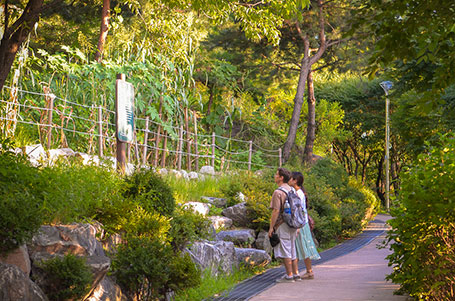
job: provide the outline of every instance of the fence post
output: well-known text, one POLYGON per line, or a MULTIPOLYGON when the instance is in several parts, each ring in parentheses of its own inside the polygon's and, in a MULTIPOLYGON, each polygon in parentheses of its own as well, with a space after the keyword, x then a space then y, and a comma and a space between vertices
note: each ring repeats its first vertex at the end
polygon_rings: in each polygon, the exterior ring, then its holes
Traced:
MULTIPOLYGON (((124 173, 126 168, 126 153, 127 143, 123 142, 118 139, 118 135, 116 133, 116 143, 117 147, 116 151, 117 165, 117 169, 122 173, 124 173)), ((116 91, 116 132, 118 128, 118 100, 117 98, 118 92, 116 91)), ((125 80, 125 74, 117 74, 117 79, 124 80, 125 80)), ((116 85, 116 90, 118 89, 117 84, 116 85)))
POLYGON ((251 170, 252 153, 252 142, 250 139, 249 144, 249 150, 248 165, 248 170, 251 170))
POLYGON ((195 136, 194 140, 195 142, 195 159, 195 170, 198 171, 199 171, 199 161, 198 144, 197 126, 197 120, 196 115, 193 111, 194 124, 195 136))
POLYGON ((181 170, 182 157, 183 143, 183 126, 180 126, 179 133, 178 150, 178 170, 181 170))
POLYGON ((282 150, 283 149, 279 148, 279 167, 283 166, 282 165, 282 150))
POLYGON ((53 109, 53 102, 54 98, 51 96, 47 95, 48 100, 49 98, 49 103, 48 120, 48 124, 47 143, 47 149, 50 149, 51 145, 52 133, 52 127, 53 109))
POLYGON ((212 160, 211 164, 214 169, 215 167, 215 141, 216 137, 215 136, 215 132, 213 132, 212 135, 212 160))
POLYGON ((147 116, 146 119, 145 129, 144 138, 144 142, 142 158, 142 165, 146 165, 147 152, 148 146, 148 141, 149 123, 149 116, 147 116))
POLYGON ((163 128, 164 140, 163 145, 163 149, 161 161, 161 167, 164 168, 165 168, 166 164, 166 158, 167 146, 167 142, 168 138, 167 134, 163 128))
POLYGON ((99 147, 98 152, 99 158, 102 158, 103 156, 103 139, 102 122, 102 108, 100 105, 98 108, 98 123, 99 129, 98 127, 99 139, 99 147))

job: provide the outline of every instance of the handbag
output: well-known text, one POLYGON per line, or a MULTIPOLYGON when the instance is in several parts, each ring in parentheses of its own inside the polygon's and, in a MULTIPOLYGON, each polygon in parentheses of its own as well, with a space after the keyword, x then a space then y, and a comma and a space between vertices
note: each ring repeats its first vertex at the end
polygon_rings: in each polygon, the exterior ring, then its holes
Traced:
POLYGON ((280 243, 280 240, 278 234, 277 235, 274 231, 270 238, 270 243, 272 247, 274 247, 280 243))
POLYGON ((310 218, 312 217, 308 215, 308 220, 309 226, 311 231, 313 231, 315 223, 313 219, 314 218, 310 218))

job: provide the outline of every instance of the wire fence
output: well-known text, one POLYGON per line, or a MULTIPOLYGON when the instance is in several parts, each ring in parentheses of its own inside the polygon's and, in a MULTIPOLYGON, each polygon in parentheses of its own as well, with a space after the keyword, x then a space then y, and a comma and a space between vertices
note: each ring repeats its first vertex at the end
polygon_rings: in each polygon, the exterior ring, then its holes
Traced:
MULTIPOLYGON (((4 135, 11 136, 18 130, 26 132, 29 137, 34 137, 49 149, 54 148, 69 148, 90 154, 97 154, 100 158, 111 156, 115 157, 117 140, 115 123, 116 113, 105 105, 90 105, 82 104, 59 97, 51 93, 42 93, 3 86, 9 93, 9 100, 0 100, 0 127, 4 135)), ((213 166, 217 170, 226 170, 234 168, 249 169, 273 168, 281 165, 281 149, 267 149, 254 142, 217 135, 198 134, 198 125, 195 117, 192 125, 193 131, 180 125, 165 123, 159 120, 153 120, 145 116, 136 116, 135 121, 134 140, 127 145, 127 161, 136 165, 149 165, 157 167, 171 167, 179 169, 198 170, 200 166, 207 165, 213 166)))

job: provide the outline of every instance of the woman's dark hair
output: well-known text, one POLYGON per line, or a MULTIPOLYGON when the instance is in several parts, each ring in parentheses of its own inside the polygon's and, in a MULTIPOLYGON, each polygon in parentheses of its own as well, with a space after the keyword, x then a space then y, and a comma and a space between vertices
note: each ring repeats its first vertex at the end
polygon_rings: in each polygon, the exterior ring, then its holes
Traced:
POLYGON ((308 199, 307 194, 304 187, 303 188, 304 177, 302 173, 300 172, 293 172, 292 171, 291 178, 296 180, 296 184, 300 187, 303 192, 305 196, 306 201, 305 202, 306 207, 308 210, 308 199))
POLYGON ((291 178, 296 180, 296 184, 300 187, 302 187, 304 179, 303 174, 300 172, 292 172, 291 178))

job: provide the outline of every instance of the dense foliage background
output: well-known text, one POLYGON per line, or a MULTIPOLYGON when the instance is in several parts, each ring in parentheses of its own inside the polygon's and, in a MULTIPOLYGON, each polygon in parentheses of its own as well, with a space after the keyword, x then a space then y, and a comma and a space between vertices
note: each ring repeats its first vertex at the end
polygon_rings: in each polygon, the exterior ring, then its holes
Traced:
MULTIPOLYGON (((163 252, 156 240, 170 244, 176 253, 187 240, 202 235, 186 224, 202 222, 179 209, 177 204, 199 198, 202 192, 228 197, 233 204, 238 190, 247 195, 255 229, 264 228, 268 218, 267 204, 271 178, 242 174, 242 184, 228 177, 218 184, 209 180, 198 186, 170 179, 175 203, 170 199, 150 203, 151 187, 162 182, 149 173, 134 176, 126 180, 102 168, 85 167, 75 162, 39 169, 5 151, 11 147, 11 141, 20 146, 46 142, 46 131, 36 125, 46 121, 46 111, 31 109, 48 107, 49 101, 42 93, 52 93, 64 101, 54 107, 65 116, 53 123, 72 129, 81 127, 94 134, 95 108, 114 110, 116 73, 124 73, 135 89, 137 125, 143 128, 145 117, 156 123, 150 129, 177 138, 177 127, 183 126, 201 134, 200 144, 209 144, 212 133, 226 138, 216 140, 223 149, 241 155, 218 157, 215 163, 217 170, 227 169, 225 159, 247 160, 245 149, 236 139, 254 142, 253 170, 263 165, 278 166, 278 159, 265 156, 267 150, 289 146, 291 117, 297 112, 294 141, 285 163, 289 168, 303 171, 310 198, 311 213, 317 221, 316 237, 324 244, 361 230, 363 217, 378 210, 380 203, 385 204, 385 170, 384 153, 385 113, 384 92, 378 83, 392 79, 394 86, 390 93, 391 146, 390 150, 392 205, 395 209, 391 264, 401 267, 390 276, 405 291, 418 298, 450 298, 448 284, 453 285, 452 265, 455 258, 447 247, 452 244, 454 200, 450 192, 453 180, 450 174, 452 141, 449 134, 455 130, 454 42, 455 30, 453 1, 423 0, 379 1, 375 0, 297 1, 266 0, 257 3, 240 1, 96 0, 44 0, 39 20, 27 6, 40 4, 35 0, 6 1, 0 11, 0 123, 2 150, 0 175, 2 252, 26 241, 40 224, 97 218, 111 232, 131 233, 144 240, 134 244, 163 252), (417 260, 420 255, 434 263, 422 268, 417 260), (315 164, 305 156, 310 148, 319 161, 315 164), (17 53, 9 54, 6 49, 17 49, 17 53)), ((50 148, 67 147, 92 154, 97 152, 97 141, 77 132, 54 130, 50 148)), ((104 131, 115 122, 113 114, 103 116, 104 131)), ((115 139, 107 139, 106 152, 115 152, 115 139)), ((144 132, 137 132, 138 144, 146 142, 144 132)), ((150 136, 149 140, 165 149, 164 142, 150 136)), ((176 164, 176 156, 169 153, 168 164, 176 164)), ((159 165, 154 158, 151 154, 147 163, 159 165)), ((246 167, 233 163, 230 168, 246 167)), ((125 250, 124 259, 131 255, 125 250)), ((184 261, 174 264, 186 266, 184 261)))

